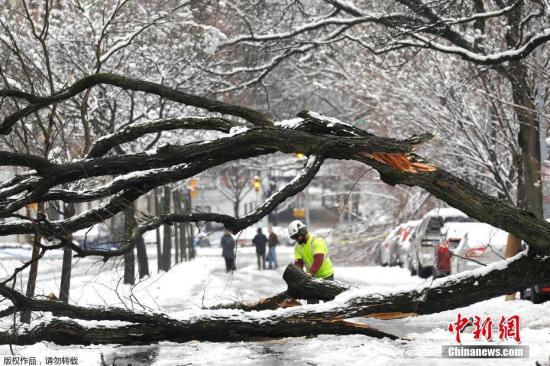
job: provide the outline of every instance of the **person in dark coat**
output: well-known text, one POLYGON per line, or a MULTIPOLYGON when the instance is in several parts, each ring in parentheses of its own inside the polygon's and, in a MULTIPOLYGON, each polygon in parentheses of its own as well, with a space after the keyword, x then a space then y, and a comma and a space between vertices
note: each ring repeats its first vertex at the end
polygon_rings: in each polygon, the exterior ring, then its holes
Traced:
POLYGON ((235 263, 235 243, 233 237, 228 229, 224 228, 224 234, 221 239, 222 253, 223 258, 224 256, 226 267, 226 272, 228 272, 236 270, 235 263))
POLYGON ((257 259, 258 263, 258 269, 264 269, 265 271, 265 257, 266 251, 267 237, 262 233, 262 229, 258 227, 257 234, 253 239, 252 241, 256 248, 257 259))

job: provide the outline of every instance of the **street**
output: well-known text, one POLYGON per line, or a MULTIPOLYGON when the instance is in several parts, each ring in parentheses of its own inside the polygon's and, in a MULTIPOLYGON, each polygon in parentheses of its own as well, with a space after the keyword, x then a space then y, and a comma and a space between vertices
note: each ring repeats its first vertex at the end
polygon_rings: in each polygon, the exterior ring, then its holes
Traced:
MULTIPOLYGON (((354 320, 402 337, 402 342, 359 336, 339 336, 327 335, 311 338, 297 338, 252 342, 230 343, 190 342, 179 344, 168 342, 147 346, 106 346, 66 347, 41 343, 30 346, 15 346, 16 351, 24 355, 48 355, 59 354, 78 357, 81 365, 98 365, 102 356, 106 365, 175 365, 237 364, 266 365, 296 364, 331 365, 346 363, 354 364, 369 360, 369 365, 409 365, 412 357, 420 365, 442 365, 441 346, 453 344, 455 338, 447 329, 448 324, 456 320, 457 313, 473 316, 490 315, 495 319, 503 315, 518 314, 521 318, 522 344, 530 346, 530 360, 545 360, 549 357, 548 346, 550 342, 546 328, 550 325, 550 304, 535 305, 526 301, 504 302, 501 297, 463 308, 431 315, 392 320, 360 319, 354 320)), ((99 305, 122 306, 139 311, 162 311, 175 318, 184 317, 204 307, 236 301, 252 301, 275 294, 285 289, 282 273, 285 267, 292 259, 292 247, 279 247, 279 269, 258 271, 254 249, 250 247, 237 249, 237 272, 226 274, 220 248, 198 248, 196 260, 178 264, 167 273, 155 274, 132 287, 121 284, 122 270, 120 261, 107 262, 102 269, 92 265, 98 261, 90 258, 78 260, 75 265, 71 291, 71 303, 81 305, 99 305)), ((407 270, 397 267, 335 267, 336 279, 353 284, 370 293, 384 293, 410 289, 431 281, 409 276, 407 270)), ((60 271, 61 259, 58 255, 42 262, 36 292, 45 295, 58 289, 58 278, 52 274, 60 271)), ((12 268, 19 262, 13 257, 2 256, 2 267, 12 268)), ((155 247, 148 246, 151 269, 156 270, 155 247)), ((524 365, 526 360, 507 360, 507 365, 524 365)), ((470 343, 475 342, 468 330, 461 336, 470 343)), ((453 365, 469 365, 468 360, 453 360, 453 365)), ((9 354, 9 346, 0 346, 0 355, 9 354)), ((483 365, 500 365, 498 360, 485 360, 483 365)), ((122 322, 102 322, 114 325, 122 322)), ((9 320, 1 324, 9 325, 9 320)))

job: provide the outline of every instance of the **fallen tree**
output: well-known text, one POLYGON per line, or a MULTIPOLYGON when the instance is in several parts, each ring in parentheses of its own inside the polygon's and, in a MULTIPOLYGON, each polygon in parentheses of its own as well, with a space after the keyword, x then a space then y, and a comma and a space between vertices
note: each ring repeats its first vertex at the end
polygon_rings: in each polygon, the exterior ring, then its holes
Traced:
MULTIPOLYGON (((360 294, 350 291, 349 299, 321 308, 305 306, 274 312, 249 312, 295 305, 294 298, 330 300, 348 288, 332 283, 317 282, 290 268, 285 275, 288 291, 256 304, 236 305, 237 310, 205 310, 196 314, 192 320, 175 320, 160 314, 140 314, 116 309, 86 308, 27 298, 10 290, 7 284, 14 276, 0 284, 0 294, 12 301, 13 307, 2 310, 1 316, 27 310, 45 312, 82 320, 117 320, 132 323, 116 329, 89 327, 61 320, 46 324, 21 335, 2 333, 3 342, 25 344, 46 338, 61 343, 117 343, 134 344, 165 340, 183 341, 193 339, 228 341, 248 339, 310 335, 325 333, 344 334, 356 333, 396 338, 392 335, 360 325, 343 322, 345 318, 370 317, 389 318, 449 310, 529 287, 549 278, 549 259, 544 255, 550 253, 550 224, 484 193, 442 169, 426 163, 413 154, 415 146, 429 141, 432 135, 426 134, 401 140, 378 137, 329 117, 306 111, 293 121, 273 122, 262 114, 240 107, 210 102, 201 97, 195 105, 209 110, 222 111, 249 121, 233 126, 241 129, 219 139, 180 145, 167 145, 146 153, 104 156, 110 149, 150 133, 205 124, 204 128, 225 132, 232 129, 232 123, 219 119, 182 119, 141 124, 103 137, 87 157, 78 161, 62 164, 24 153, 0 152, 3 165, 33 168, 0 185, 0 217, 18 217, 20 221, 0 224, 0 235, 21 234, 38 234, 51 240, 53 244, 38 243, 42 252, 64 248, 57 241, 66 235, 113 217, 141 195, 170 181, 186 179, 225 162, 280 152, 289 153, 302 152, 310 158, 296 178, 250 213, 240 218, 217 213, 188 212, 155 216, 140 225, 132 234, 139 235, 158 226, 187 222, 216 221, 235 233, 257 222, 282 202, 307 187, 326 158, 355 160, 373 167, 385 183, 419 186, 471 216, 514 234, 530 243, 530 254, 473 273, 436 281, 431 285, 405 292, 389 294, 360 294), (30 203, 57 200, 74 203, 98 200, 107 201, 79 215, 62 220, 50 221, 44 215, 33 219, 22 217, 16 212, 30 203), (117 176, 107 184, 83 191, 62 190, 57 186, 105 176, 117 176), (148 336, 145 331, 146 325, 151 330, 148 336), (85 329, 85 335, 74 336, 85 329)), ((73 96, 88 84, 76 82, 79 87, 48 97, 33 97, 12 92, 3 95, 19 96, 30 102, 30 106, 9 116, 2 125, 6 134, 20 118, 73 96)), ((167 88, 122 78, 112 85, 167 96, 167 88)), ((106 258, 122 255, 132 248, 132 240, 127 240, 119 251, 103 252, 87 250, 67 243, 79 256, 96 255, 106 258)), ((174 100, 184 102, 188 96, 174 92, 174 100)), ((103 75, 95 81, 119 80, 103 75)))
MULTIPOLYGON (((186 342, 191 340, 228 341, 258 340, 269 338, 308 336, 323 334, 359 334, 382 338, 397 339, 398 337, 362 323, 349 322, 344 319, 362 317, 384 319, 390 319, 427 314, 453 309, 522 289, 543 280, 550 280, 550 258, 533 256, 524 253, 515 257, 472 272, 453 276, 446 281, 438 280, 421 288, 409 291, 383 294, 356 294, 351 291, 347 298, 328 307, 300 306, 295 301, 290 309, 275 311, 258 311, 277 307, 284 301, 292 299, 287 291, 255 304, 230 304, 212 309, 200 311, 186 319, 172 319, 163 314, 136 313, 125 309, 107 308, 88 308, 70 305, 57 301, 29 299, 4 285, 0 286, 0 294, 12 300, 14 306, 9 313, 26 310, 39 311, 80 320, 121 321, 129 323, 121 326, 90 326, 83 323, 57 319, 41 324, 22 334, 7 332, 0 333, 0 344, 31 344, 41 341, 50 341, 61 345, 78 344, 144 344, 162 341, 186 342)), ((289 291, 302 298, 323 298, 327 300, 347 291, 351 288, 333 281, 321 281, 312 279, 291 264, 285 272, 285 280, 289 286, 289 291)))

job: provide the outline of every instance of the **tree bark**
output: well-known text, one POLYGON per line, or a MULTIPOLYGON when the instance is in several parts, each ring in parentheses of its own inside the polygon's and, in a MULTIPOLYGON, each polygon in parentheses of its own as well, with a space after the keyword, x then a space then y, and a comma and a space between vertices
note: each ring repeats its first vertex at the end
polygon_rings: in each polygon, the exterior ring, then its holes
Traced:
MULTIPOLYGON (((162 268, 162 255, 161 242, 160 227, 155 228, 156 238, 157 260, 157 273, 158 271, 159 273, 162 268)), ((155 206, 155 216, 157 216, 158 217, 161 213, 160 204, 160 200, 158 196, 158 192, 159 188, 158 187, 153 190, 154 194, 155 206)))
MULTIPOLYGON (((194 259, 195 255, 194 240, 193 229, 191 225, 187 223, 186 222, 185 227, 187 231, 186 235, 187 237, 187 258, 190 260, 194 259)), ((184 208, 187 212, 191 212, 192 210, 192 199, 189 191, 185 196, 184 204, 184 208)))
MULTIPOLYGON (((60 288, 59 296, 59 300, 68 303, 69 299, 70 291, 70 284, 72 268, 72 250, 70 244, 72 241, 72 233, 68 233, 64 238, 64 243, 62 268, 60 288)), ((66 204, 64 207, 64 217, 67 218, 74 216, 75 212, 75 204, 66 204)))
MULTIPOLYGON (((31 258, 32 262, 29 273, 26 291, 26 296, 30 298, 34 296, 36 284, 38 269, 38 258, 40 254, 39 246, 42 238, 38 233, 33 236, 33 246, 31 258)), ((21 313, 21 322, 26 323, 30 323, 31 317, 31 311, 21 313)), ((37 213, 36 211, 37 219, 41 215, 43 215, 44 209, 44 204, 42 203, 37 205, 37 213)))
POLYGON ((267 339, 291 337, 313 336, 323 334, 335 334, 339 335, 360 334, 378 338, 398 339, 398 337, 363 324, 356 324, 341 320, 326 321, 322 320, 302 322, 280 321, 275 322, 247 321, 225 319, 221 320, 215 319, 203 320, 196 322, 175 322, 171 325, 151 324, 140 324, 121 326, 116 328, 98 327, 84 327, 74 322, 55 319, 49 323, 39 325, 27 333, 19 334, 15 337, 7 332, 0 332, 0 344, 28 345, 43 341, 53 342, 59 345, 74 345, 109 344, 138 345, 149 344, 163 341, 180 342, 188 342, 197 339, 214 342, 229 342, 256 341, 267 339))
MULTIPOLYGON (((172 240, 171 236, 172 232, 170 225, 164 225, 163 241, 162 256, 162 269, 167 272, 171 267, 171 258, 172 240)), ((168 214, 170 211, 170 203, 171 199, 170 188, 168 185, 165 185, 163 195, 163 214, 168 214)))
POLYGON ((315 279, 309 276, 302 270, 293 264, 289 264, 283 274, 283 278, 288 286, 287 292, 289 296, 298 299, 331 301, 339 294, 352 288, 351 286, 335 281, 315 279))
MULTIPOLYGON (((124 283, 134 285, 135 283, 135 260, 134 249, 135 243, 131 243, 134 245, 131 250, 126 251, 124 254, 124 283)), ((124 211, 124 240, 133 240, 133 231, 137 226, 134 217, 134 213, 133 202, 128 204, 124 211)))
POLYGON ((135 215, 135 203, 129 204, 125 215, 125 225, 127 222, 126 233, 126 237, 131 239, 134 242, 130 243, 136 248, 137 255, 138 271, 139 279, 150 275, 148 257, 145 244, 141 233, 138 233, 135 235, 134 231, 138 229, 137 221, 135 215))
MULTIPOLYGON (((181 233, 179 225, 173 225, 174 235, 174 243, 175 253, 174 260, 176 264, 179 263, 180 259, 180 252, 179 254, 180 249, 179 242, 180 242, 179 237, 181 233)), ((179 199, 177 190, 174 190, 172 193, 173 204, 175 213, 176 212, 178 212, 178 201, 179 199)))
MULTIPOLYGON (((183 223, 178 224, 179 236, 179 241, 175 245, 180 247, 180 261, 187 261, 188 258, 186 241, 187 243, 187 224, 183 223)), ((184 209, 184 194, 181 190, 177 190, 175 204, 176 208, 176 212, 183 213, 184 209)))
MULTIPOLYGON (((8 332, 0 333, 0 343, 30 344, 45 340, 64 345, 71 344, 105 344, 109 343, 132 344, 144 344, 161 341, 185 342, 194 339, 213 341, 239 341, 324 334, 359 334, 396 339, 395 336, 362 325, 345 322, 345 318, 370 317, 386 319, 423 314, 429 314, 462 307, 527 287, 539 282, 550 280, 550 257, 524 255, 504 263, 497 263, 492 266, 468 273, 464 273, 409 291, 385 294, 371 294, 355 296, 340 304, 314 310, 309 306, 287 312, 275 313, 242 312, 227 315, 227 310, 194 315, 192 320, 182 321, 168 318, 161 314, 142 314, 123 309, 111 308, 107 309, 78 307, 55 301, 29 299, 4 285, 0 286, 0 294, 10 299, 18 310, 47 311, 57 315, 86 320, 116 320, 132 322, 137 324, 115 328, 98 327, 84 328, 71 322, 56 320, 48 324, 39 326, 15 338, 8 332)), ((286 279, 295 292, 311 298, 320 294, 326 298, 336 295, 347 288, 331 281, 316 281, 297 269, 290 267, 286 279)))

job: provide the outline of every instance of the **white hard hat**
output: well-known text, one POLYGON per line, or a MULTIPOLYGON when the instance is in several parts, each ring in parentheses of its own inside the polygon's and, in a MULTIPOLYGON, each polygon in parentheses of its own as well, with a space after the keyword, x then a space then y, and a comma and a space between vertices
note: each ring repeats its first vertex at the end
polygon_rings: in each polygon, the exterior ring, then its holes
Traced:
POLYGON ((289 224, 288 229, 288 233, 291 238, 295 235, 297 234, 306 235, 307 233, 307 229, 305 225, 299 220, 294 220, 289 224))

